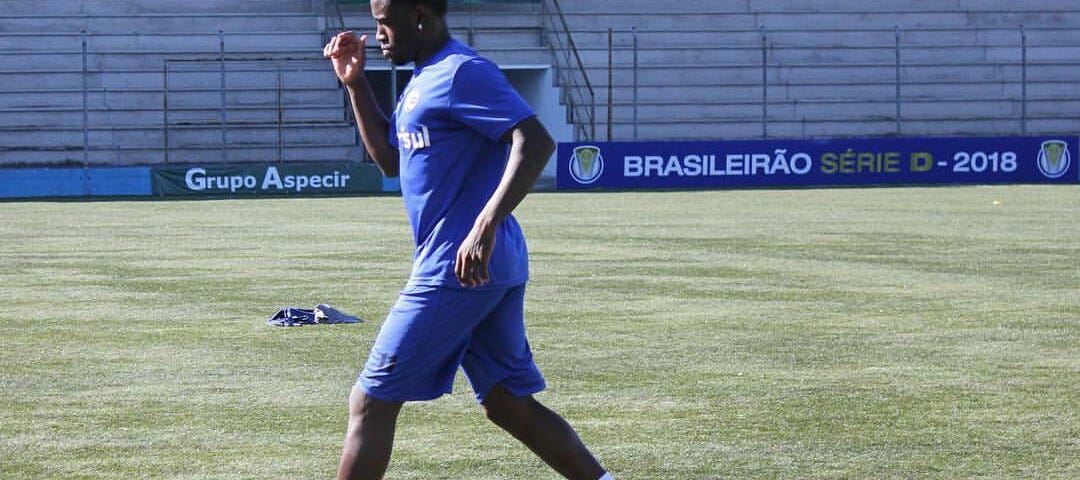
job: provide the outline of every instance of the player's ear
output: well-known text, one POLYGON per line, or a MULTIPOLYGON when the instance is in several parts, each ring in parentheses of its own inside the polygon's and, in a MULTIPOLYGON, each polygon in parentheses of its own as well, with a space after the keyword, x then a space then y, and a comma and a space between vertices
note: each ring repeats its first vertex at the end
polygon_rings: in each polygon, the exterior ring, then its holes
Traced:
MULTIPOLYGON (((437 17, 436 13, 428 6, 423 4, 422 2, 418 2, 415 8, 416 8, 415 12, 418 31, 423 31, 426 22, 430 19, 437 17)), ((428 25, 429 28, 432 25, 428 25)))

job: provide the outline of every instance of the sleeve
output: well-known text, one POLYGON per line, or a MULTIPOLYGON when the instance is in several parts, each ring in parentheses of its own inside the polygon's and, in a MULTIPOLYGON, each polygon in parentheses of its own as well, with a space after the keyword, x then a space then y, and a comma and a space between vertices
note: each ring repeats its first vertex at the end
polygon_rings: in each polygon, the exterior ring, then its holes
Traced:
POLYGON ((504 134, 523 120, 536 114, 511 85, 503 73, 491 62, 480 59, 473 59, 460 65, 454 76, 450 97, 450 116, 493 141, 498 141, 504 134))

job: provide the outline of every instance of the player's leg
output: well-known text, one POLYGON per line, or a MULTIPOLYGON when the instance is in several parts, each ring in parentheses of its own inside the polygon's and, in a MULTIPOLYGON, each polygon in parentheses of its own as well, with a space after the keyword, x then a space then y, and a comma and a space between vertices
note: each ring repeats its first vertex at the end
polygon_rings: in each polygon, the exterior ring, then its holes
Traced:
POLYGON ((360 387, 354 387, 350 397, 349 420, 337 475, 337 480, 377 480, 382 478, 390 459, 397 417, 402 406, 402 402, 386 402, 367 395, 360 387))
POLYGON ((429 287, 409 287, 403 291, 381 327, 364 367, 360 373, 350 399, 350 419, 338 475, 339 479, 381 479, 390 457, 396 420, 403 402, 433 399, 451 391, 454 376, 459 367, 474 326, 498 304, 500 296, 489 292, 429 287))
POLYGON ((547 464, 564 476, 571 479, 596 480, 604 474, 604 470, 585 446, 571 426, 560 416, 535 400, 531 395, 544 389, 545 382, 535 364, 525 335, 524 318, 524 285, 509 291, 500 303, 475 329, 461 364, 489 419, 515 437, 533 451, 547 464))
POLYGON ((606 472, 583 443, 576 432, 563 417, 552 411, 534 399, 531 395, 523 396, 513 396, 501 385, 495 387, 485 398, 483 404, 487 417, 497 425, 508 432, 525 445, 556 471, 568 479, 577 480, 597 480, 606 472))

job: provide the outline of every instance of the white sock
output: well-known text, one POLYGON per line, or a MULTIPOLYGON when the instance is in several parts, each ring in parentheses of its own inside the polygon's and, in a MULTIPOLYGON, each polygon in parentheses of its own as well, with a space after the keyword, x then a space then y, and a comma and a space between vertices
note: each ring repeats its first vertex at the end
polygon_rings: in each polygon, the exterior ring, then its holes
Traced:
POLYGON ((605 472, 605 474, 597 480, 614 480, 614 477, 609 473, 605 472))

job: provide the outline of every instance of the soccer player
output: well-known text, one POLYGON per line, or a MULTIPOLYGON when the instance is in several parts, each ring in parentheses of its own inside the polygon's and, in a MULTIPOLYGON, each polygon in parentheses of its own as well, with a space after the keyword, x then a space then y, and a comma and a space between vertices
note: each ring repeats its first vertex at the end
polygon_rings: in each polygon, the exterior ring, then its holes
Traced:
POLYGON ((412 274, 379 332, 350 397, 349 420, 338 472, 338 479, 381 479, 389 462, 397 417, 404 402, 431 400, 450 392, 457 368, 462 367, 488 418, 523 443, 560 474, 572 480, 611 480, 566 420, 531 397, 546 385, 534 362, 524 331, 523 300, 528 271, 526 244, 519 226, 511 213, 531 188, 555 147, 544 127, 495 65, 451 37, 445 22, 447 0, 371 0, 371 12, 377 23, 376 37, 383 55, 396 65, 414 64, 413 74, 390 120, 380 110, 364 74, 366 35, 357 38, 351 31, 338 34, 323 49, 349 94, 365 148, 386 176, 400 176, 401 191, 416 245, 412 274))

